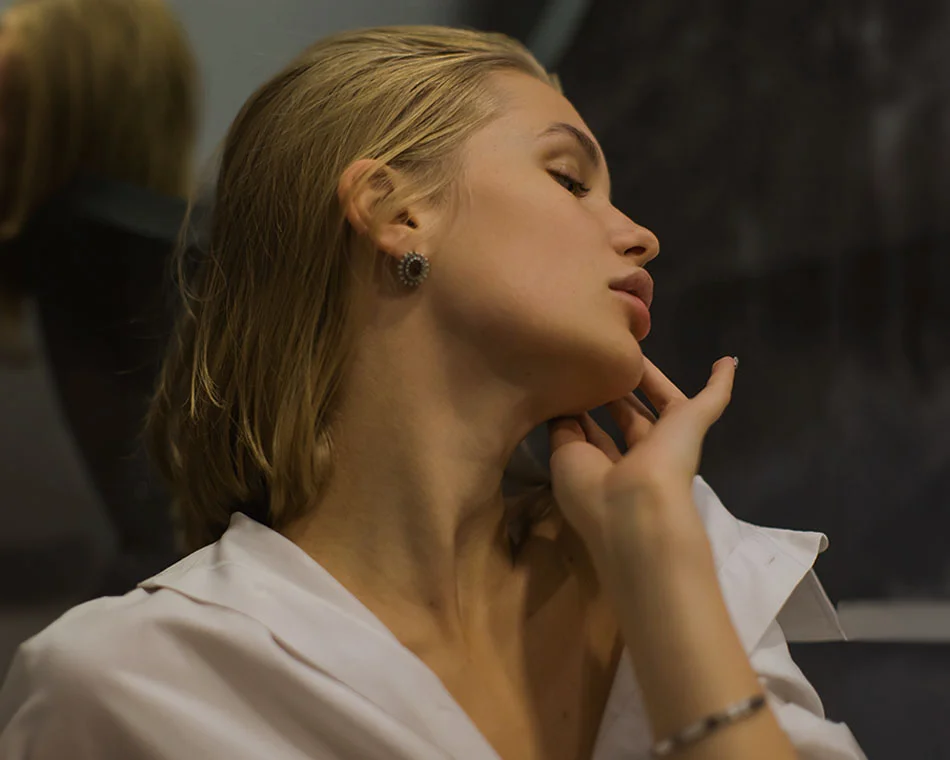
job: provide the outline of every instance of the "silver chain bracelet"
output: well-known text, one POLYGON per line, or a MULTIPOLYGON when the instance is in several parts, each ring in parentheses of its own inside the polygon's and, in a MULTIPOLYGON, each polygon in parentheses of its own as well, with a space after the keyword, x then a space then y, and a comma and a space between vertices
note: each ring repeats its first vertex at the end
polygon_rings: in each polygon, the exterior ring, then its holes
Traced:
POLYGON ((658 742, 653 746, 651 758, 664 758, 679 750, 696 743, 704 739, 721 728, 741 721, 750 717, 762 709, 767 703, 764 695, 759 694, 740 701, 719 712, 706 717, 688 726, 673 736, 658 742))

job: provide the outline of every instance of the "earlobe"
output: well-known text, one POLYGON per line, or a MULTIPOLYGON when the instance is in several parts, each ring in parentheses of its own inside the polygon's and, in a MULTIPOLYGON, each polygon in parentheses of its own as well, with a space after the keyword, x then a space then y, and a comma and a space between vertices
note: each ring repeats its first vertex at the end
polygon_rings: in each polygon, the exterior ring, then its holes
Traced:
POLYGON ((339 200, 347 220, 357 233, 370 239, 377 250, 398 258, 413 248, 411 234, 418 227, 407 210, 401 210, 392 219, 380 216, 385 213, 386 200, 390 199, 395 190, 395 179, 390 168, 373 159, 360 159, 347 167, 340 179, 337 190, 339 200))

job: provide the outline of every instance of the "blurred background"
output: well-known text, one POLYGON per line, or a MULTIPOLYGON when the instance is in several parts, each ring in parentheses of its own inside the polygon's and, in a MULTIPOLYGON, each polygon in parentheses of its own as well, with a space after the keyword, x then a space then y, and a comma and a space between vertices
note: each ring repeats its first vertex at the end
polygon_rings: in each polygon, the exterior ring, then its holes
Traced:
MULTIPOLYGON (((506 32, 526 42, 561 79, 565 91, 605 148, 617 206, 659 235, 664 253, 650 266, 657 282, 653 329, 644 350, 689 393, 701 387, 713 359, 728 353, 741 357, 734 403, 710 436, 702 471, 736 516, 763 525, 826 532, 831 545, 816 567, 853 643, 793 645, 794 653, 825 699, 830 716, 848 722, 872 758, 950 758, 950 734, 942 718, 950 704, 950 398, 950 0, 804 0, 794 3, 711 0, 686 6, 659 0, 320 0, 172 0, 198 61, 200 129, 195 136, 195 164, 207 176, 225 130, 250 92, 311 41, 344 28, 389 23, 448 23, 506 32)), ((141 250, 133 265, 120 255, 80 278, 66 265, 47 259, 24 301, 19 347, 0 357, 0 671, 17 644, 77 602, 99 593, 115 593, 175 559, 174 546, 153 536, 169 534, 164 495, 133 438, 165 330, 160 302, 145 317, 184 209, 180 199, 139 196, 130 189, 86 184, 81 199, 56 210, 92 239, 121 232, 117 250, 141 250), (139 348, 96 347, 99 321, 128 325, 134 315, 139 348), (98 304, 118 288, 121 303, 77 324, 75 303, 98 304)), ((31 252, 60 247, 34 231, 31 252)))

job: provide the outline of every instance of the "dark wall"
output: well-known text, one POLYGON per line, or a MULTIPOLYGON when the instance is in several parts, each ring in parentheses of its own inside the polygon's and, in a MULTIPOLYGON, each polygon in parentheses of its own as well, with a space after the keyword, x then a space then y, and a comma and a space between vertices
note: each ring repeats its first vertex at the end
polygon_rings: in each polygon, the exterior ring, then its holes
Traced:
POLYGON ((704 472, 738 516, 768 524, 827 532, 833 547, 818 565, 832 596, 945 595, 945 537, 950 534, 950 193, 950 20, 947 2, 937 0, 773 3, 715 0, 685 6, 657 1, 595 0, 559 71, 566 91, 606 149, 617 205, 659 235, 664 253, 650 266, 657 280, 654 332, 644 349, 689 391, 700 388, 712 360, 728 352, 741 357, 735 400, 707 446, 704 472))
POLYGON ((520 0, 516 3, 509 0, 479 0, 467 6, 463 16, 465 23, 482 30, 503 32, 523 42, 527 42, 539 18, 551 0, 520 0))

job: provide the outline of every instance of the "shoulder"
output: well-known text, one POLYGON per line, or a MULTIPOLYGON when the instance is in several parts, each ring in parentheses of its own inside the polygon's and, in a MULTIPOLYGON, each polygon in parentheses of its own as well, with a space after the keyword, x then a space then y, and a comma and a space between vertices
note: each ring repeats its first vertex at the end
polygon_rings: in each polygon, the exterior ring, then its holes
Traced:
POLYGON ((202 641, 213 640, 220 645, 266 636, 266 630, 251 620, 231 610, 211 605, 202 605, 172 591, 137 589, 124 596, 97 599, 75 607, 19 648, 17 658, 33 678, 68 692, 74 687, 106 687, 109 681, 120 681, 120 674, 167 672, 170 665, 181 664, 186 652, 200 646, 202 641))
POLYGON ((145 726, 154 719, 168 727, 186 719, 188 698, 210 693, 208 684, 220 680, 228 662, 266 655, 268 638, 266 630, 237 612, 209 605, 200 605, 174 592, 136 590, 122 597, 99 599, 77 606, 19 648, 0 693, 0 756, 33 758, 137 756, 143 746, 156 740, 145 726), (126 748, 123 755, 110 754, 112 745, 126 748))

